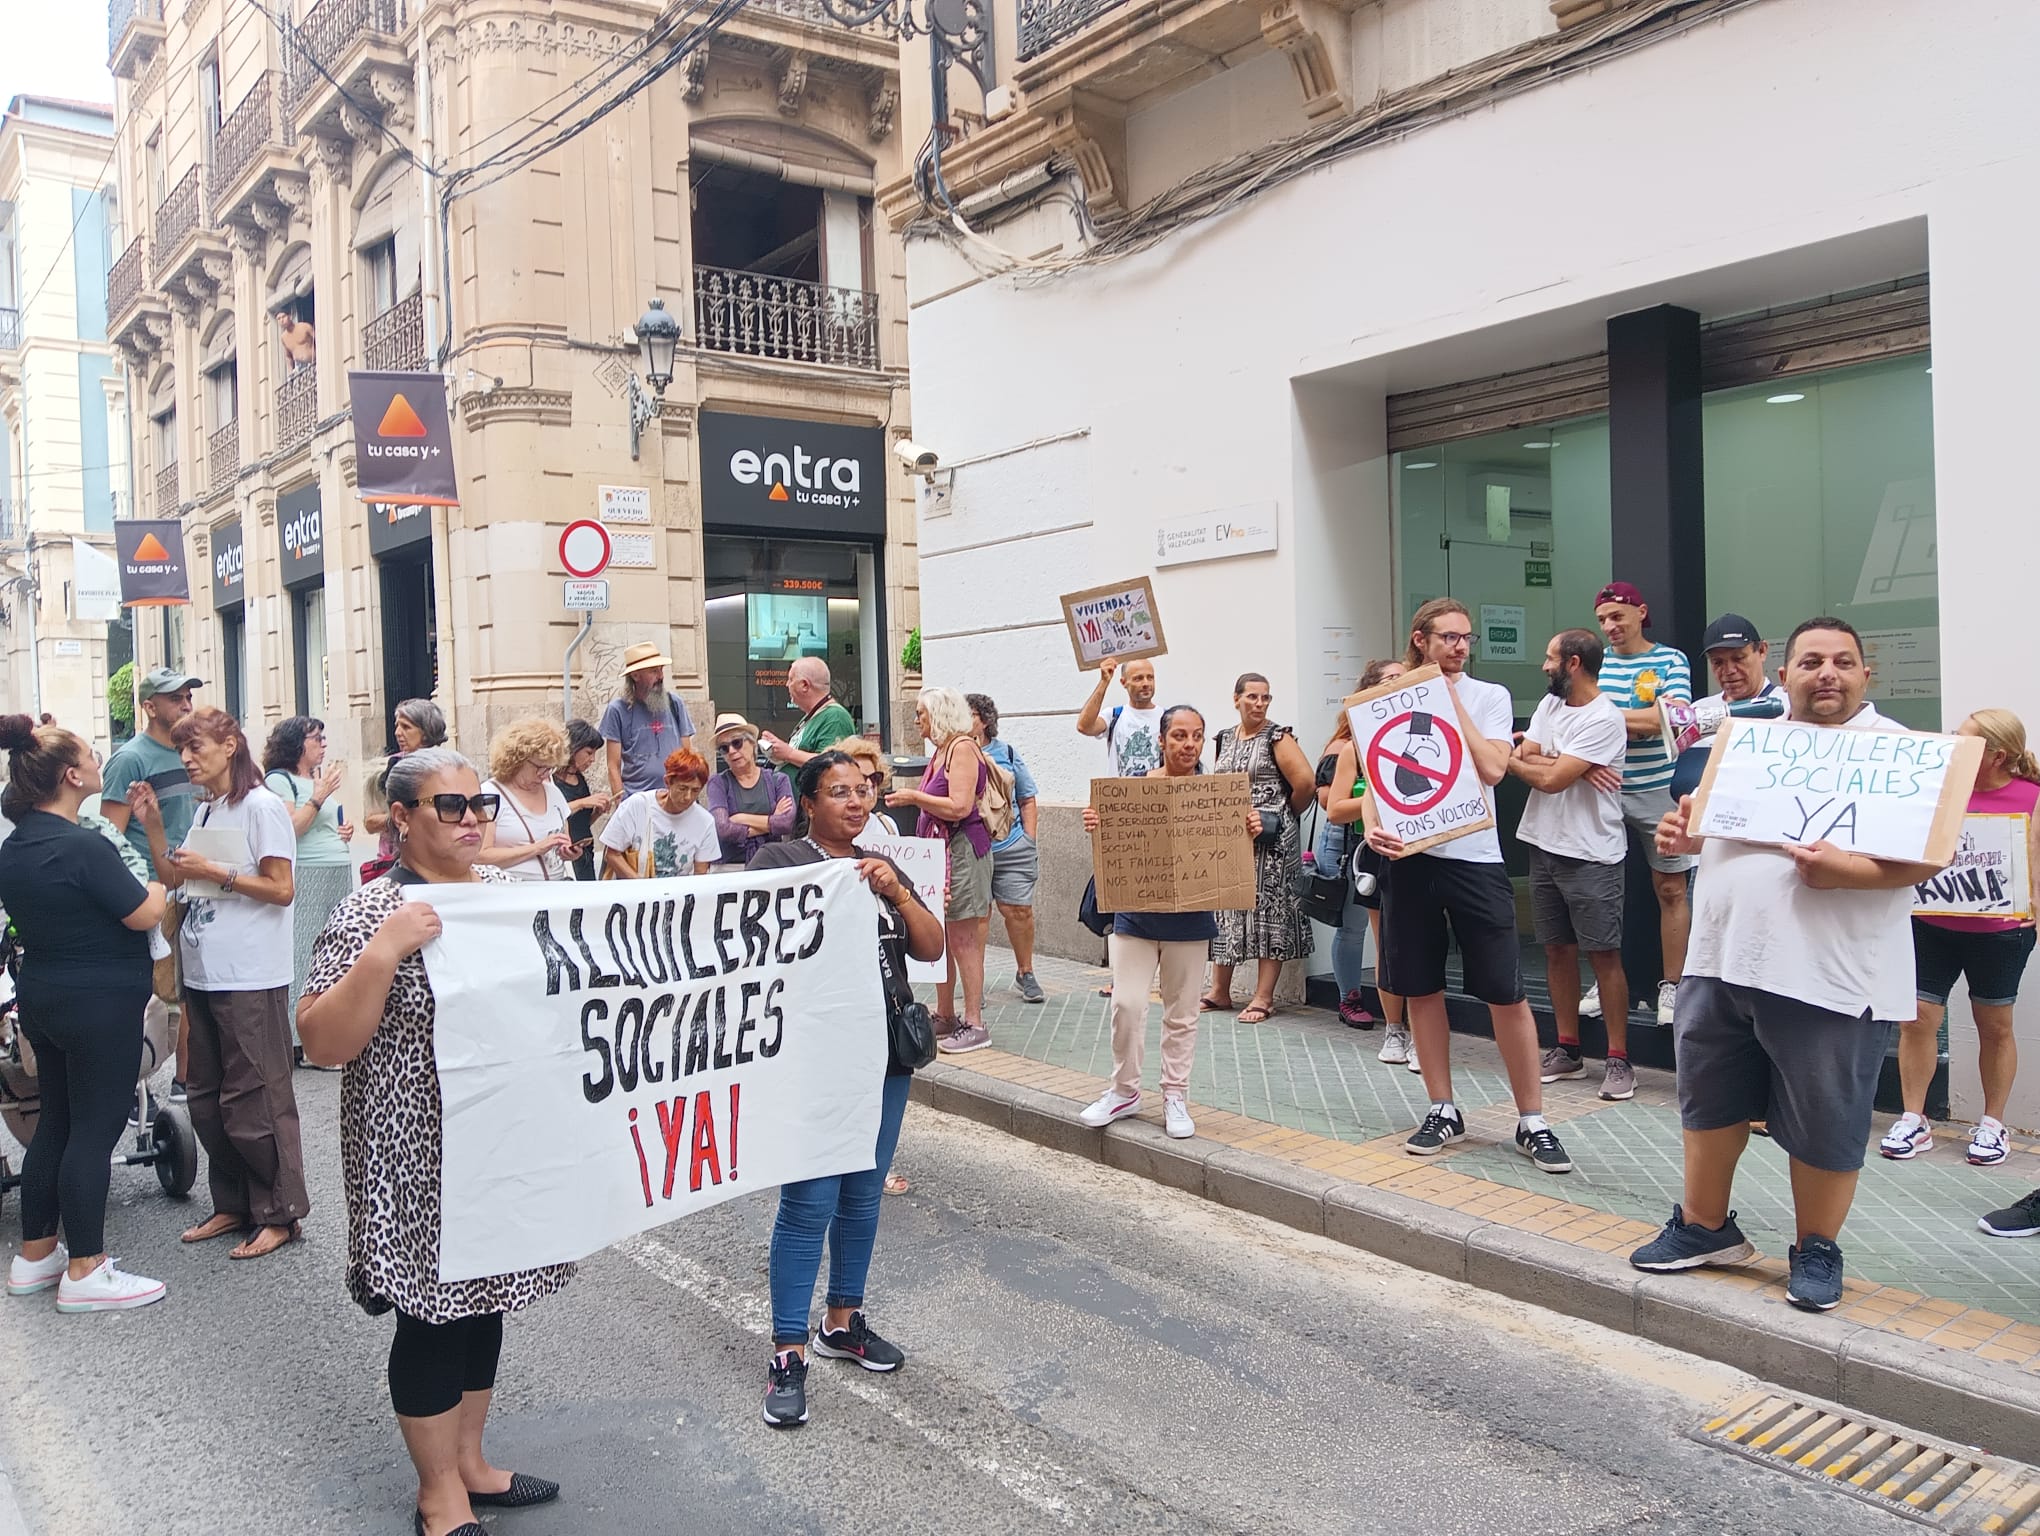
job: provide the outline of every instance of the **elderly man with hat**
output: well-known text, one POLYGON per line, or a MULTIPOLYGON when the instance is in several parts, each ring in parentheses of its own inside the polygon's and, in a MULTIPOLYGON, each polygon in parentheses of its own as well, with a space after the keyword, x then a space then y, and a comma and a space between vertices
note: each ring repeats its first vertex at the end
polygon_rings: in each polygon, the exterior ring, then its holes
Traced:
POLYGON ((684 701, 666 692, 666 669, 673 663, 655 644, 632 644, 625 653, 622 675, 616 695, 604 711, 598 728, 605 743, 611 791, 623 796, 665 787, 664 762, 673 751, 692 748, 693 726, 684 701))
POLYGON ((725 866, 742 867, 762 848, 791 834, 797 813, 792 786, 785 774, 761 764, 758 757, 759 729, 741 714, 726 711, 716 718, 713 737, 722 765, 709 782, 703 799, 713 816, 725 866))

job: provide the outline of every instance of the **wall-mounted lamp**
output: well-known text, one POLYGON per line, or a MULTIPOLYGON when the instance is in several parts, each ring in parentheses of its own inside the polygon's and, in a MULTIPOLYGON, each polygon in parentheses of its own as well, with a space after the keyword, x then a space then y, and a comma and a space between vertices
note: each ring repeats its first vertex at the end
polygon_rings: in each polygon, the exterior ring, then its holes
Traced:
POLYGON ((645 380, 642 384, 636 374, 630 375, 628 388, 631 428, 631 448, 633 461, 639 459, 642 429, 656 418, 664 391, 672 379, 681 330, 678 320, 667 311, 662 299, 653 298, 635 328, 645 380))

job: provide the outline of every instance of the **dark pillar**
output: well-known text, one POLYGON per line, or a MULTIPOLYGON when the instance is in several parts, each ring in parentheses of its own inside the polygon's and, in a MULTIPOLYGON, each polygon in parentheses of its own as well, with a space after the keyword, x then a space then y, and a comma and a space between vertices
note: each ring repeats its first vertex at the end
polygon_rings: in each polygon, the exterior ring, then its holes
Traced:
MULTIPOLYGON (((1707 689, 1700 643, 1706 624, 1704 497, 1698 314, 1672 306, 1661 306, 1612 318, 1608 323, 1612 576, 1634 583, 1647 597, 1652 621, 1649 638, 1684 650, 1693 664, 1696 694, 1707 689)), ((1640 856, 1633 851, 1628 870, 1624 957, 1634 1001, 1652 1009, 1663 968, 1657 903, 1640 856)))

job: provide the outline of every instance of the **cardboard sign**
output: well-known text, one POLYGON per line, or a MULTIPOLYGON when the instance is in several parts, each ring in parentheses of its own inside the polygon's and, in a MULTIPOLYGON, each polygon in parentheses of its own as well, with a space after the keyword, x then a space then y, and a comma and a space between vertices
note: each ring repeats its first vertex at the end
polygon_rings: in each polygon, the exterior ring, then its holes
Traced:
POLYGON ((1966 808, 1983 749, 1982 738, 1820 726, 1794 722, 1729 719, 1718 733, 1692 810, 1693 835, 1775 845, 1829 842, 1840 848, 1884 859, 1945 865, 1955 856, 1966 808))
POLYGON ((1167 649, 1150 581, 1145 577, 1064 595, 1060 599, 1079 669, 1094 670, 1105 660, 1123 661, 1165 654, 1167 649))
POLYGON ((1366 781, 1383 829, 1401 839, 1411 854, 1493 826, 1492 808, 1471 753, 1466 750, 1451 689, 1436 665, 1416 669, 1387 684, 1346 698, 1344 703, 1366 781))
POLYGON ((1251 808, 1249 778, 1241 772, 1180 777, 1101 778, 1092 780, 1091 804, 1100 820, 1093 838, 1097 904, 1101 912, 1170 913, 1252 909, 1256 904, 1255 858, 1244 815, 1251 808))
MULTIPOLYGON (((856 847, 890 858, 911 881, 924 907, 939 917, 944 913, 948 878, 946 843, 937 839, 891 834, 873 817, 856 840, 856 847)), ((907 972, 909 981, 939 983, 948 977, 947 951, 926 962, 907 956, 907 972)))
POLYGON ((1970 916, 2029 921, 2034 910, 2030 857, 2031 821, 2025 814, 1974 814, 1965 815, 1953 863, 1933 880, 1916 885, 1915 916, 1970 916))

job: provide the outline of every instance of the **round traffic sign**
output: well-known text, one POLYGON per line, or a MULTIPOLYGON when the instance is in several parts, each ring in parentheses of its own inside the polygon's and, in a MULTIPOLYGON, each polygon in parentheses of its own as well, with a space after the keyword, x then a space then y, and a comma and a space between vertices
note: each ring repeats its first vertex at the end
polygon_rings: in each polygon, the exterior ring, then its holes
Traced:
POLYGON ((1368 786, 1392 809, 1403 815, 1420 815, 1445 801, 1459 775, 1464 748, 1458 729, 1445 720, 1421 711, 1408 711, 1387 722, 1371 741, 1367 753, 1368 786))
POLYGON ((560 562, 572 577, 586 579, 596 577, 605 569, 611 558, 611 541, 606 529, 598 521, 583 519, 571 523, 563 530, 559 543, 560 562))

